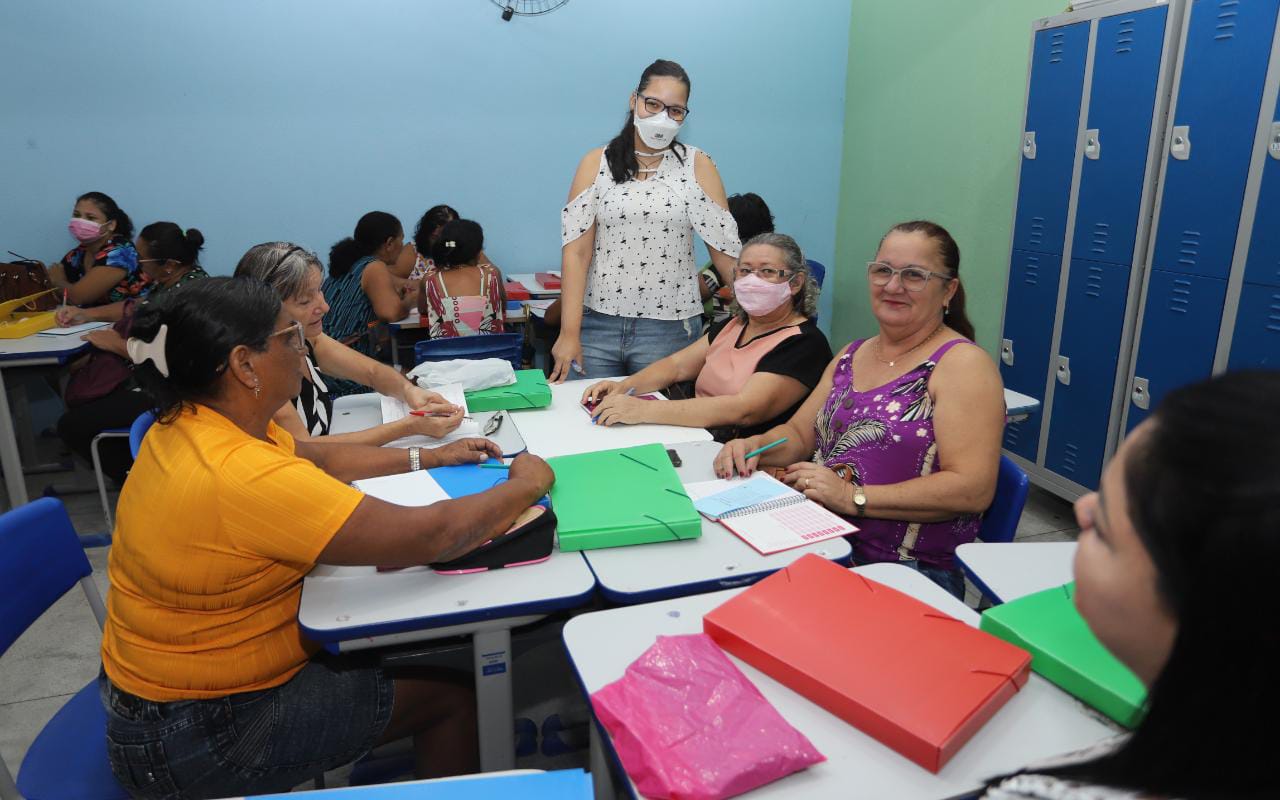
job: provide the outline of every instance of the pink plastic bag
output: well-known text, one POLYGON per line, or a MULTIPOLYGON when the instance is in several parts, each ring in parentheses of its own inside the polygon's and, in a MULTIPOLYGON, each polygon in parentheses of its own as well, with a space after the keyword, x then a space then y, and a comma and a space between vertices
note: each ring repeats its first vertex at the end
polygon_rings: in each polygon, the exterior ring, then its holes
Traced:
POLYGON ((593 693, 591 700, 597 716, 608 731, 624 767, 643 796, 665 800, 718 800, 733 797, 825 760, 812 744, 786 721, 706 634, 658 637, 657 642, 628 667, 623 677, 593 693))

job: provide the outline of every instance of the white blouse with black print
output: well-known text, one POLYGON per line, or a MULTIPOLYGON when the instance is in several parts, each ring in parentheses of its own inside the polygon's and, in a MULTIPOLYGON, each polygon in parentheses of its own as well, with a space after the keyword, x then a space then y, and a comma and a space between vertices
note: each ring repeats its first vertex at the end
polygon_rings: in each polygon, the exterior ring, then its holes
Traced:
POLYGON ((698 149, 677 144, 681 157, 667 149, 656 173, 646 180, 615 183, 603 152, 595 181, 562 209, 562 245, 568 245, 596 225, 594 252, 588 274, 584 305, 594 311, 622 317, 679 320, 701 315, 703 309, 698 286, 698 268, 694 258, 694 231, 711 247, 735 259, 740 249, 736 223, 729 212, 709 197, 695 178, 694 165, 698 149))

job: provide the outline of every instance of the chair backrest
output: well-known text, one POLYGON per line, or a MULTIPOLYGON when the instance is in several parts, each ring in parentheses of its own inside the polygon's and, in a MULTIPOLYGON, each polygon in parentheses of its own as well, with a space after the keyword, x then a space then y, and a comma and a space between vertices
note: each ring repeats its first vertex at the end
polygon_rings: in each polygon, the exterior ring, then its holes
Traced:
POLYGON ((472 359, 501 358, 510 361, 514 369, 518 370, 522 367, 523 333, 502 333, 431 339, 419 341, 414 345, 415 363, 456 359, 472 359))
POLYGON ((129 440, 130 448, 132 457, 136 460, 138 456, 143 438, 156 419, 156 414, 152 411, 147 411, 138 416, 132 424, 130 429, 129 440))
MULTIPOLYGON (((0 653, 5 652, 24 631, 76 583, 92 575, 92 567, 85 554, 62 502, 55 498, 42 498, 0 515, 0 586, 4 587, 0 594, 0 653)), ((102 602, 95 587, 89 600, 97 616, 102 602)), ((85 587, 87 595, 92 585, 91 580, 85 587)))
POLYGON ((1014 538, 1029 491, 1029 479, 1026 473, 1007 456, 1001 455, 995 494, 991 505, 985 513, 978 538, 985 542, 1011 542, 1014 538))
POLYGON ((821 263, 811 259, 806 259, 808 267, 814 278, 814 279, 820 289, 825 279, 826 267, 821 263))

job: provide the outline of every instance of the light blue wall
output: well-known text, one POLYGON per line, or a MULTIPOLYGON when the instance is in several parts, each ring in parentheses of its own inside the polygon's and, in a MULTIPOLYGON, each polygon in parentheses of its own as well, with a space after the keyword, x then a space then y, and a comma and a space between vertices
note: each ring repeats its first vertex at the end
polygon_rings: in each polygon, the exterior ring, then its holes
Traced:
POLYGON ((212 273, 229 273, 247 246, 273 238, 296 241, 323 253, 369 209, 390 210, 410 229, 427 206, 446 201, 485 226, 488 254, 509 272, 554 267, 559 264, 559 212, 579 158, 614 135, 625 115, 627 96, 643 67, 657 56, 681 61, 693 79, 690 119, 682 138, 707 150, 718 161, 728 192, 756 191, 771 204, 780 230, 795 235, 811 256, 830 265, 834 254, 850 15, 849 0, 650 0, 642 5, 610 0, 574 0, 550 15, 503 22, 489 0, 205 0, 129 0, 110 4, 78 0, 3 3, 0 17, 0 246, 47 261, 72 246, 64 227, 75 195, 92 188, 112 194, 140 225, 162 218, 201 228, 208 241, 204 261, 212 273))

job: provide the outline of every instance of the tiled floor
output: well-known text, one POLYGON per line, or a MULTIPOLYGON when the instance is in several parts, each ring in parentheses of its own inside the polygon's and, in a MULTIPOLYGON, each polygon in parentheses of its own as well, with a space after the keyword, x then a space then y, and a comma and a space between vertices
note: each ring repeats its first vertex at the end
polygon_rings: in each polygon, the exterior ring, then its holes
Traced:
MULTIPOLYGON (((65 701, 97 675, 99 631, 82 591, 75 587, 28 630, 0 660, 0 755, 15 775, 25 751, 39 730, 65 701)), ((1017 541, 1074 541, 1078 531, 1069 503, 1033 487, 1018 528, 1017 541)), ((62 496, 79 533, 99 533, 105 528, 97 491, 62 496)), ((64 474, 29 476, 28 483, 32 498, 38 497, 49 482, 64 484, 72 480, 92 486, 92 476, 64 474)), ((94 568, 94 580, 105 597, 107 589, 106 564, 109 548, 91 548, 86 551, 94 568)), ((978 597, 970 587, 969 605, 976 606, 978 597)))

